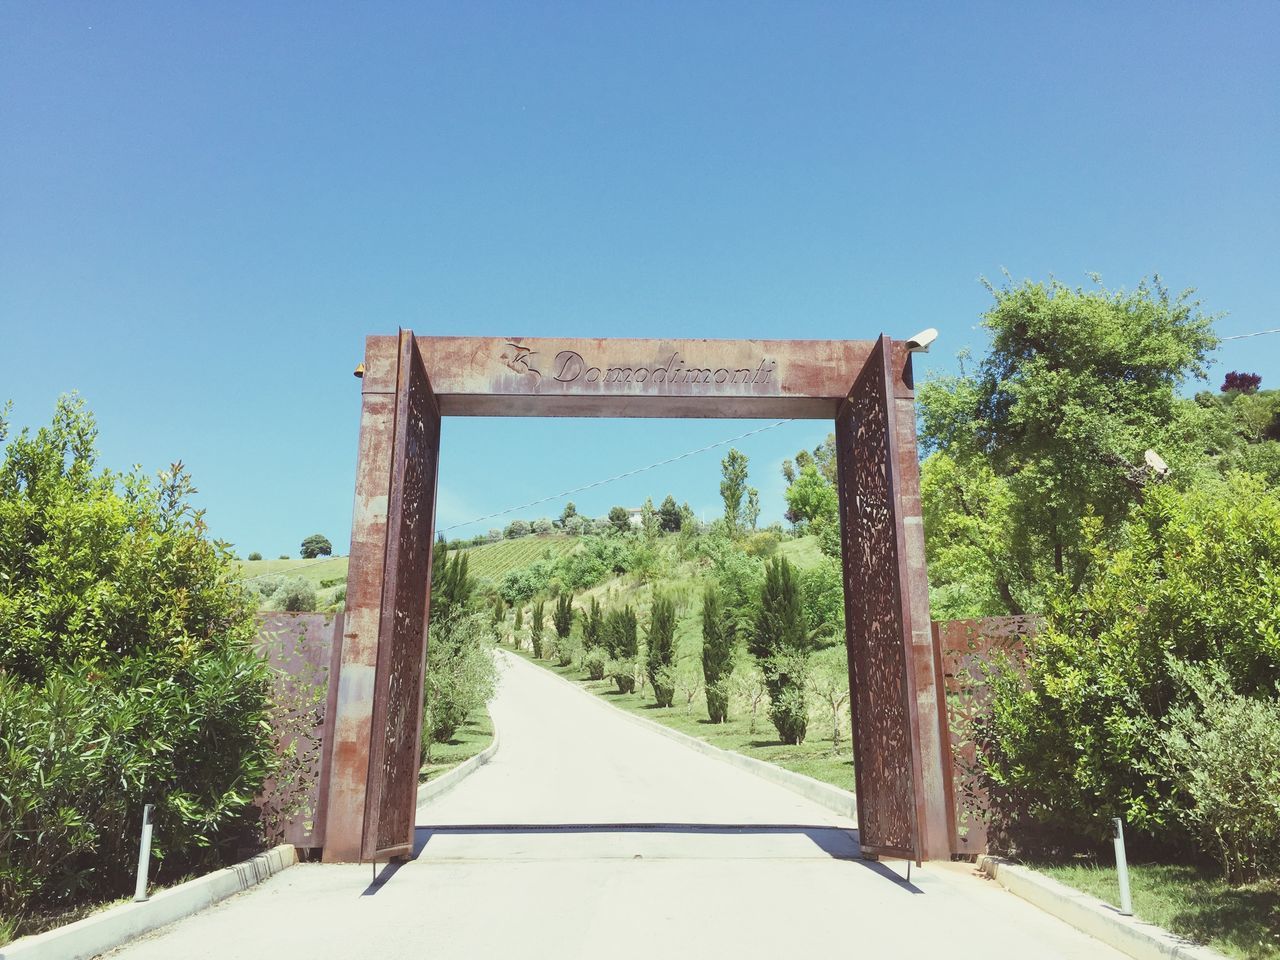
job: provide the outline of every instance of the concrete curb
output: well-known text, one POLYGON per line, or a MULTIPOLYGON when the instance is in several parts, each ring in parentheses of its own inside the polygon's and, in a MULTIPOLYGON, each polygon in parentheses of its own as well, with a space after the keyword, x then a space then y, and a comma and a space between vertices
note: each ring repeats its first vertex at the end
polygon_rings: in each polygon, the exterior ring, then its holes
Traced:
POLYGON ((491 725, 493 723, 493 738, 491 744, 483 750, 442 775, 435 780, 419 786, 417 804, 419 810, 430 802, 446 793, 490 761, 497 752, 500 744, 499 731, 490 714, 491 725))
POLYGON ((1159 927, 1134 918, 1120 915, 1115 908, 1030 869, 993 856, 980 856, 977 862, 977 868, 1010 892, 1081 931, 1138 960, 1225 960, 1224 956, 1208 947, 1194 944, 1159 927))
MULTIPOLYGON (((857 822, 857 811, 855 795, 832 785, 769 763, 721 748, 620 708, 554 672, 535 663, 526 661, 602 707, 620 714, 634 723, 707 756, 712 757, 791 791, 821 806, 857 822)), ((504 655, 522 659, 512 652, 504 650, 504 655)))
POLYGON ((146 901, 125 903, 102 911, 70 924, 36 935, 21 938, 0 949, 0 960, 87 960, 148 932, 186 917, 253 886, 297 863, 297 851, 292 845, 282 844, 253 858, 159 892, 146 901))

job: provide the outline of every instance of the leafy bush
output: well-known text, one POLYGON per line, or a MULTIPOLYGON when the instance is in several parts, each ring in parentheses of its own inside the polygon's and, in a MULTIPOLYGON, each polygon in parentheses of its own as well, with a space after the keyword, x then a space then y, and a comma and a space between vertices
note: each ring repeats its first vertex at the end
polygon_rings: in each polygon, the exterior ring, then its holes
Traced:
POLYGON ((1199 839, 1201 848, 1217 858, 1229 883, 1246 883, 1280 871, 1280 700, 1273 697, 1246 697, 1234 692, 1228 673, 1217 663, 1195 669, 1171 660, 1170 671, 1189 694, 1168 712, 1168 728, 1162 732, 1167 776, 1176 786, 1173 805, 1178 822, 1199 839))
POLYGON ((1166 770, 1152 768, 1151 745, 1168 725, 1170 705, 1178 701, 1182 686, 1169 663, 1218 664, 1238 695, 1270 696, 1280 676, 1280 495, 1253 477, 1239 476, 1185 494, 1166 486, 1152 489, 1125 528, 1123 544, 1085 590, 1056 598, 1040 632, 1028 640, 1025 676, 1010 668, 993 677, 991 771, 996 784, 1054 843, 1103 841, 1110 817, 1121 816, 1150 842, 1175 846, 1183 835, 1174 828, 1178 786, 1166 770))
POLYGON ((582 535, 588 522, 582 517, 575 514, 569 517, 564 521, 563 526, 564 532, 572 536, 578 536, 582 535))
POLYGON ((549 518, 540 518, 532 522, 531 528, 533 533, 540 534, 545 534, 550 533, 554 530, 552 522, 549 518))
POLYGON ((631 529, 630 516, 629 511, 624 507, 616 506, 611 508, 608 514, 608 521, 616 532, 625 533, 631 529))
POLYGON ((528 522, 523 520, 514 520, 504 529, 504 536, 509 539, 521 537, 530 533, 530 526, 528 522))
POLYGON ((603 680, 609 659, 607 652, 602 647, 594 647, 589 649, 584 653, 582 661, 583 668, 587 673, 590 680, 603 680))
POLYGON ((284 581, 276 592, 271 596, 270 601, 274 608, 291 612, 315 611, 317 603, 317 597, 315 589, 310 583, 300 578, 289 578, 284 581))
POLYGON ((557 637, 555 641, 555 660, 560 667, 570 667, 581 654, 580 644, 571 636, 567 635, 562 637, 557 637))
POLYGON ((544 560, 540 560, 528 566, 514 569, 507 572, 499 583, 498 588, 499 595, 509 604, 520 604, 532 599, 535 595, 548 589, 552 575, 552 564, 544 560))
POLYGON ((736 633, 733 622, 725 616, 718 589, 714 584, 705 590, 703 602, 702 635, 703 639, 702 662, 708 714, 712 723, 723 723, 727 719, 729 695, 729 683, 732 671, 732 660, 736 633))
POLYGON ((822 638, 842 638, 845 631, 843 569, 840 559, 824 556, 816 565, 801 572, 799 578, 804 605, 806 627, 811 636, 822 638))
POLYGON ((1245 393, 1253 393, 1259 388, 1262 379, 1260 375, 1253 373, 1244 373, 1232 371, 1225 376, 1221 389, 1224 393, 1234 391, 1245 393))
POLYGON ((250 561, 261 561, 263 558, 261 552, 253 551, 255 552, 250 552, 247 558, 250 561))
POLYGON ((750 556, 764 558, 770 557, 776 553, 782 538, 778 532, 769 530, 762 530, 753 533, 746 537, 743 543, 743 549, 750 556))
POLYGON ((674 696, 674 679, 672 673, 674 662, 674 639, 676 620, 674 604, 669 596, 661 595, 654 598, 651 610, 651 619, 647 639, 647 673, 658 707, 671 707, 674 696))
MULTIPOLYGON (((484 614, 476 613, 451 618, 430 624, 428 667, 426 676, 424 713, 429 740, 439 743, 447 743, 472 713, 482 708, 492 698, 496 685, 496 668, 492 648, 494 637, 491 625, 484 614)), ((424 762, 430 745, 424 744, 424 762)))
POLYGON ((635 671, 638 654, 637 618, 632 608, 628 606, 621 610, 611 610, 605 617, 602 631, 605 647, 610 657, 608 675, 614 679, 621 693, 632 693, 635 688, 635 671))
POLYGON ((784 557, 768 562, 750 649, 765 675, 770 697, 770 717, 782 741, 788 744, 802 744, 807 728, 807 702, 805 691, 808 681, 807 663, 810 644, 804 618, 798 581, 789 562, 784 557))
MULTIPOLYGON (((12 438, 0 466, 0 723, 0 895, 7 917, 71 906, 85 894, 111 898, 131 889, 138 823, 144 803, 156 803, 155 853, 160 862, 158 878, 175 878, 234 853, 256 816, 252 800, 277 763, 268 721, 271 672, 250 646, 255 630, 250 596, 236 581, 236 568, 225 545, 208 540, 202 513, 188 505, 194 487, 179 463, 153 481, 136 471, 125 476, 96 468, 96 426, 80 400, 63 397, 50 426, 12 438)), ((0 441, 7 437, 7 424, 0 414, 0 441)))

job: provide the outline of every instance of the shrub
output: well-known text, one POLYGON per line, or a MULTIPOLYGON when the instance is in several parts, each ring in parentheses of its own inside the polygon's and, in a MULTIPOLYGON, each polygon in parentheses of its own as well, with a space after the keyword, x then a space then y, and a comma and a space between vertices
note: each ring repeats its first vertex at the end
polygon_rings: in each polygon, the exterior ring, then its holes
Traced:
POLYGON ((841 560, 825 555, 816 565, 803 571, 799 577, 804 606, 806 627, 811 636, 823 638, 843 638, 845 629, 843 570, 841 560))
POLYGON ((250 561, 261 561, 263 558, 261 552, 253 551, 255 552, 250 552, 247 558, 250 561))
POLYGON ((632 693, 635 688, 635 669, 638 653, 637 619, 632 607, 628 606, 621 610, 611 610, 605 618, 602 631, 606 648, 610 657, 608 673, 615 681, 621 693, 632 693))
POLYGON ((674 602, 667 596, 656 596, 652 604, 650 625, 647 637, 647 673, 658 707, 671 707, 674 696, 674 679, 672 671, 674 660, 674 637, 676 621, 674 602))
POLYGON ((783 557, 767 563, 759 608, 751 641, 751 650, 765 675, 770 697, 770 716, 783 743, 798 744, 803 742, 807 726, 807 703, 805 691, 808 680, 807 665, 809 646, 798 582, 788 561, 783 557))
POLYGON ((545 601, 540 599, 533 605, 530 628, 531 641, 534 657, 541 659, 543 655, 543 634, 545 601))
POLYGON ((1178 785, 1164 769, 1153 769, 1151 744, 1169 724, 1169 709, 1184 689, 1169 663, 1218 664, 1239 695, 1269 696, 1280 677, 1280 495, 1252 477, 1234 475, 1228 481, 1183 493, 1165 485, 1152 488, 1123 531, 1123 543, 1085 589, 1055 598, 1039 634, 1027 640, 1025 674, 1008 668, 993 677, 990 768, 996 786, 1010 792, 1010 801, 1056 844, 1072 837, 1079 846, 1106 839, 1111 816, 1123 816, 1140 841, 1175 847, 1184 835, 1174 827, 1178 785))
MULTIPOLYGON (((231 855, 253 825, 253 798, 277 764, 269 725, 271 673, 251 645, 255 630, 250 596, 236 580, 236 569, 226 545, 208 540, 203 514, 188 504, 195 488, 179 463, 153 480, 136 471, 124 476, 96 468, 96 426, 81 400, 63 397, 50 426, 12 438, 0 466, 0 723, 0 899, 7 917, 72 906, 86 893, 111 899, 132 889, 139 819, 144 803, 156 803, 155 849, 159 879, 175 878, 231 855)), ((0 410, 0 442, 8 427, 0 410)))
POLYGON ((540 518, 532 522, 531 528, 533 533, 540 534, 547 534, 552 532, 554 528, 551 520, 547 518, 540 518))
POLYGON ((309 536, 302 541, 300 552, 300 556, 305 559, 313 559, 319 557, 332 555, 332 546, 330 540, 321 534, 317 533, 309 536))
POLYGON ((567 518, 563 523, 563 529, 565 533, 574 536, 578 536, 582 535, 586 527, 587 522, 582 516, 574 515, 567 518))
POLYGON ((723 723, 727 719, 729 692, 728 686, 732 670, 732 660, 735 637, 734 625, 725 615, 721 602, 718 588, 713 584, 704 591, 703 606, 702 635, 703 639, 702 662, 708 714, 712 723, 723 723))
MULTIPOLYGON (((471 714, 484 706, 492 696, 496 685, 496 669, 492 649, 493 631, 484 614, 477 613, 448 619, 430 624, 428 666, 426 678, 424 713, 429 740, 439 743, 447 743, 471 714)), ((424 762, 430 744, 424 743, 424 762)))
POLYGON ((580 646, 572 636, 567 636, 557 637, 555 643, 555 658, 558 665, 562 667, 570 667, 582 652, 580 646))
POLYGON ((590 680, 603 680, 609 659, 607 652, 602 647, 594 647, 584 652, 582 664, 590 680))
POLYGON ((1178 821, 1200 841, 1201 848, 1217 858, 1229 883, 1246 883, 1280 870, 1280 698, 1242 696, 1234 691, 1226 671, 1216 663, 1198 669, 1171 660, 1171 672, 1188 693, 1169 711, 1167 728, 1162 734, 1167 776, 1177 786, 1173 805, 1178 821))
POLYGON ((551 579, 551 565, 543 559, 528 566, 508 571, 499 583, 498 591, 505 601, 512 604, 524 603, 549 587, 551 579))
POLYGON ((507 539, 522 537, 530 533, 530 527, 527 521, 521 520, 514 520, 504 529, 504 535, 507 539))
POLYGON ((749 556, 765 558, 769 557, 776 553, 782 538, 779 532, 767 530, 762 530, 750 534, 743 543, 743 549, 749 556))
POLYGON ((280 554, 278 558, 280 560, 286 560, 291 559, 289 555, 287 554, 280 554))
POLYGON ((284 581, 276 592, 271 596, 270 601, 275 609, 292 612, 315 611, 317 603, 317 597, 315 589, 310 583, 300 578, 289 578, 284 581))

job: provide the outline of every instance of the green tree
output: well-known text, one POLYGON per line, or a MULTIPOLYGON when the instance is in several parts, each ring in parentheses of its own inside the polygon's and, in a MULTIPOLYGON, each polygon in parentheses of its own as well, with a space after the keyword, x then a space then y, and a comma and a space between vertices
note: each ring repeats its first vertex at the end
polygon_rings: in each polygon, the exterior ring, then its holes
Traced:
POLYGON ((627 532, 631 529, 630 514, 626 507, 616 506, 611 508, 608 514, 608 520, 616 532, 623 533, 627 532))
POLYGON ((557 598, 552 615, 552 622, 558 638, 562 641, 566 640, 571 634, 574 613, 572 605, 572 594, 564 593, 557 598))
POLYGON ((838 497, 834 484, 824 476, 813 462, 806 462, 797 474, 793 472, 791 481, 784 494, 788 506, 787 517, 802 531, 818 536, 825 553, 838 552, 838 497))
POLYGON ((606 615, 603 626, 605 645, 610 657, 609 672, 621 693, 633 693, 635 686, 635 671, 638 655, 638 635, 636 615, 630 605, 620 610, 612 610, 606 615))
POLYGON ((752 530, 756 529, 760 513, 759 492, 756 487, 748 487, 747 494, 742 516, 744 526, 748 527, 752 530))
POLYGON ((300 555, 303 559, 313 559, 319 557, 332 555, 332 546, 329 540, 321 534, 317 533, 309 536, 302 541, 300 555))
POLYGON ((739 531, 742 525, 744 500, 747 492, 748 458, 735 448, 731 448, 721 463, 722 476, 720 491, 724 506, 724 520, 730 532, 735 533, 739 531))
POLYGON ((679 532, 682 525, 682 514, 673 497, 669 494, 663 501, 658 510, 660 526, 663 532, 679 532))
POLYGON ((583 641, 584 649, 589 651, 601 646, 603 642, 602 630, 603 626, 603 613, 598 598, 592 595, 589 607, 583 620, 583 641))
POLYGON ((543 655, 543 645, 542 641, 544 624, 545 601, 540 599, 533 605, 530 628, 531 642, 534 656, 540 659, 543 655))
POLYGON ((469 574, 467 553, 462 551, 451 552, 447 545, 437 543, 433 555, 430 613, 432 622, 442 622, 468 612, 476 586, 476 579, 469 574))
MULTIPOLYGON (((1207 354, 1215 344, 1210 320, 1186 294, 1173 298, 1157 280, 1127 292, 1073 289, 1054 281, 989 288, 995 301, 982 320, 991 337, 990 351, 974 372, 929 381, 920 389, 921 436, 926 452, 942 452, 959 466, 951 480, 979 484, 979 488, 961 487, 954 499, 983 496, 1005 499, 1007 536, 990 548, 999 552, 991 566, 995 593, 1008 613, 1038 610, 1056 580, 1073 589, 1081 587, 1094 559, 1083 540, 1086 517, 1098 521, 1103 539, 1115 537, 1133 505, 1160 474, 1147 465, 1146 451, 1155 450, 1171 468, 1176 483, 1190 479, 1200 458, 1201 419, 1176 393, 1189 378, 1204 378, 1207 354)), ((944 535, 925 526, 931 540, 944 535)))
POLYGON ((501 626, 505 620, 506 606, 503 598, 499 595, 494 595, 492 603, 491 622, 495 630, 501 626))
POLYGON ((50 425, 9 438, 7 408, 0 410, 0 444, 8 440, 0 467, 0 896, 6 921, 38 909, 65 909, 87 893, 113 898, 132 888, 138 813, 148 801, 157 805, 154 849, 169 876, 197 871, 234 854, 238 840, 254 828, 253 798, 278 765, 269 719, 272 673, 255 650, 252 598, 241 585, 228 545, 210 539, 202 512, 190 506, 195 487, 180 462, 153 479, 137 470, 123 475, 97 467, 97 425, 80 398, 61 397, 50 425))
POLYGON ((657 595, 653 600, 649 630, 647 636, 647 672, 657 705, 662 708, 672 706, 675 689, 674 678, 674 660, 675 656, 674 641, 676 618, 674 602, 667 595, 657 595))
POLYGON ((263 559, 262 553, 255 551, 254 552, 250 552, 247 558, 250 561, 259 561, 263 559))
POLYGON ((641 529, 647 539, 652 540, 656 538, 661 531, 659 515, 652 502, 652 498, 646 498, 641 509, 641 529))
POLYGON ((560 522, 562 527, 566 526, 569 520, 573 517, 577 516, 577 510, 575 505, 572 501, 568 501, 562 511, 560 522))
POLYGON ((784 557, 767 562, 759 608, 749 648, 765 676, 770 698, 770 716, 783 743, 798 744, 804 741, 807 725, 807 706, 806 691, 810 645, 798 581, 790 564, 784 557))
POLYGON ((710 721, 716 724, 723 723, 727 719, 733 652, 736 639, 735 626, 731 618, 727 617, 722 605, 718 588, 713 584, 706 588, 703 599, 702 632, 703 643, 702 658, 706 702, 710 721))
MULTIPOLYGON (((1187 693, 1177 674, 1178 663, 1219 668, 1235 693, 1250 697, 1274 696, 1280 673, 1280 494, 1247 475, 1234 476, 1184 493, 1169 485, 1153 488, 1123 529, 1120 544, 1082 591, 1064 591, 1054 597, 1039 633, 1027 641, 1025 667, 1000 673, 993 679, 991 773, 1035 825, 1053 836, 1098 841, 1106 837, 1110 817, 1120 816, 1149 841, 1178 844, 1179 784, 1154 762, 1153 747, 1167 729, 1169 708, 1187 693)), ((1093 523, 1089 545, 1104 557, 1100 523, 1093 523)))

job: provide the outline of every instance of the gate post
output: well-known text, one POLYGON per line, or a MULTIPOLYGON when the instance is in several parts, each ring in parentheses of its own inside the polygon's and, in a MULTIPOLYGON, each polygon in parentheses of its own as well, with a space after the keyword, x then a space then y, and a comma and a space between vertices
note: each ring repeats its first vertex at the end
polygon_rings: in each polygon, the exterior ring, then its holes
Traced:
POLYGON ((396 337, 371 336, 366 339, 357 467, 344 621, 336 709, 330 731, 333 740, 323 854, 323 862, 356 862, 360 860, 365 813, 388 521, 399 354, 396 337))
POLYGON ((949 730, 945 727, 945 685, 934 656, 920 485, 920 470, 917 443, 912 356, 905 341, 892 342, 892 409, 897 452, 897 497, 904 528, 908 607, 917 709, 924 807, 923 856, 927 859, 950 860, 955 822, 950 798, 952 766, 949 730))
POLYGON ((910 354, 905 345, 880 337, 837 413, 835 427, 843 577, 860 844, 865 854, 917 860, 950 858, 952 829, 947 784, 950 772, 949 743, 939 722, 939 681, 931 639, 910 354))

